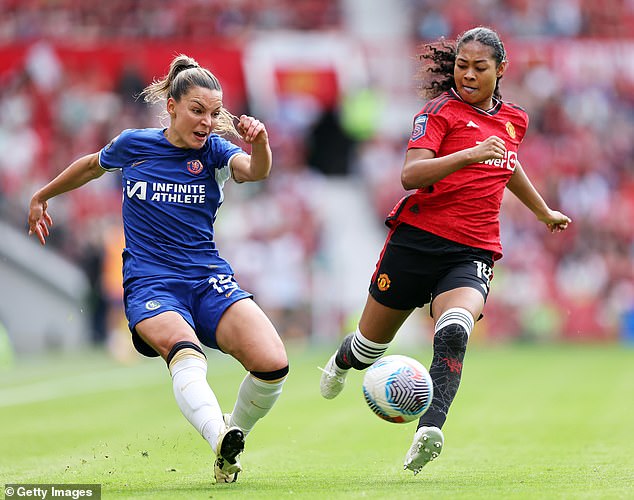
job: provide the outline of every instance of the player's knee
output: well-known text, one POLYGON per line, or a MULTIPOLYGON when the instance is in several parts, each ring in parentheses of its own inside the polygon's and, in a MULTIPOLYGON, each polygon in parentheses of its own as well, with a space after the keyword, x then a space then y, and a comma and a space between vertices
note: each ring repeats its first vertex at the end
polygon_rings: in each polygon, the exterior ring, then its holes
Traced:
POLYGON ((289 371, 289 361, 286 353, 283 347, 280 349, 267 351, 266 354, 262 352, 257 356, 253 356, 253 353, 250 354, 250 359, 252 361, 246 364, 254 369, 249 370, 255 376, 263 380, 275 380, 286 376, 289 371), (261 376, 256 374, 261 374, 261 376))
POLYGON ((206 356, 200 346, 190 341, 179 341, 172 346, 165 360, 169 369, 175 363, 180 360, 189 357, 200 358, 206 362, 206 356))

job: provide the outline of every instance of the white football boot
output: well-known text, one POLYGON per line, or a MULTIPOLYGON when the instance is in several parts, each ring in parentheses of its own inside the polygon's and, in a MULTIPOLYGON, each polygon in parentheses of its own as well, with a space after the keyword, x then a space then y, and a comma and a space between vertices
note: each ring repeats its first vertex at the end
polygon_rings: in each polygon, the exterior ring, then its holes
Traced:
POLYGON ((240 454, 244 449, 245 441, 245 437, 243 431, 237 426, 230 427, 229 425, 231 414, 224 414, 225 430, 219 435, 216 453, 216 460, 214 464, 214 471, 216 482, 220 482, 231 483, 237 480, 238 473, 242 471, 242 468, 238 458, 240 454))
POLYGON ((415 434, 413 442, 405 457, 404 465, 404 469, 413 471, 414 475, 418 474, 425 465, 431 461, 437 458, 441 451, 444 444, 444 437, 442 431, 437 427, 424 427, 418 429, 415 434))
POLYGON ((349 370, 341 370, 335 363, 336 352, 329 360, 324 368, 318 367, 322 372, 320 383, 320 391, 322 396, 327 399, 333 399, 341 392, 344 386, 346 377, 349 370))

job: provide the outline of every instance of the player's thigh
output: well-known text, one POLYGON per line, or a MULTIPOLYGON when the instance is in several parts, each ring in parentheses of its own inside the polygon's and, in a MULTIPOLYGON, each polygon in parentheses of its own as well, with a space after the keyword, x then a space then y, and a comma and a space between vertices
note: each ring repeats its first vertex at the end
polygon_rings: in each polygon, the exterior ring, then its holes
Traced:
POLYGON ((247 370, 265 372, 279 370, 288 365, 288 361, 285 349, 281 339, 272 323, 256 303, 250 299, 243 299, 234 303, 225 311, 220 320, 216 332, 216 341, 220 349, 236 358, 247 370))
POLYGON ((390 308, 380 303, 369 294, 359 322, 359 329, 366 339, 379 343, 387 343, 391 341, 403 323, 414 309, 403 310, 390 308))
POLYGON ((480 258, 477 254, 473 256, 469 255, 452 257, 448 266, 448 270, 438 282, 433 290, 431 308, 432 317, 436 320, 449 308, 460 307, 468 310, 476 321, 480 318, 490 289, 490 282, 492 278, 492 261, 485 256, 480 258))
POLYGON ((183 341, 189 341, 198 344, 200 344, 190 324, 178 313, 174 311, 167 311, 143 320, 136 324, 135 330, 142 339, 153 348, 165 359, 169 353, 170 349, 178 342, 183 341))
POLYGON ((468 287, 460 287, 442 293, 435 297, 431 305, 432 316, 435 323, 443 313, 452 308, 460 307, 469 311, 474 319, 474 322, 480 318, 485 304, 484 298, 481 292, 474 288, 468 287))

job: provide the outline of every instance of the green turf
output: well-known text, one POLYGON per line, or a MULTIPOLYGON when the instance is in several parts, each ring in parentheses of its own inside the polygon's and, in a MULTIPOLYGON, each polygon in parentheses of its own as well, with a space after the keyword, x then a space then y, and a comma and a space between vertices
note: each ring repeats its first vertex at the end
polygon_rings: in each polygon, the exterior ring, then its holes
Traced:
MULTIPOLYGON (((118 365, 100 352, 18 361, 12 369, 0 372, 0 483, 101 483, 104 498, 230 498, 261 499, 296 498, 331 499, 380 498, 390 499, 449 498, 634 498, 634 348, 595 346, 474 346, 467 355, 462 386, 444 430, 446 441, 442 456, 415 477, 401 468, 416 425, 383 423, 367 409, 360 391, 361 373, 352 373, 345 391, 336 400, 324 401, 318 393, 319 366, 327 360, 331 348, 290 349, 291 373, 279 403, 250 435, 242 461, 245 470, 236 484, 213 485, 211 449, 183 419, 173 399, 168 373, 161 360, 144 360, 129 366, 118 365)), ((208 377, 225 411, 229 411, 244 371, 231 358, 210 352, 208 377)), ((430 350, 407 353, 428 365, 430 350)))

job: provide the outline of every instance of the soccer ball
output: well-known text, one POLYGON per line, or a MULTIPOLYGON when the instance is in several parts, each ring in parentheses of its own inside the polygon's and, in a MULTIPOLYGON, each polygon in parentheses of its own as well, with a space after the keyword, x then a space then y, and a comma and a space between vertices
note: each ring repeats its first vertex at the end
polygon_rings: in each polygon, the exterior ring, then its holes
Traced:
POLYGON ((405 423, 413 421, 422 415, 430 406, 433 396, 433 385, 432 380, 426 368, 415 359, 401 355, 389 355, 378 360, 367 369, 363 381, 363 394, 368 405, 375 414, 386 421, 397 423, 405 423))

